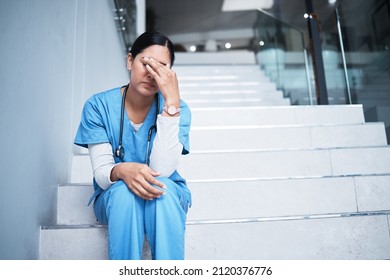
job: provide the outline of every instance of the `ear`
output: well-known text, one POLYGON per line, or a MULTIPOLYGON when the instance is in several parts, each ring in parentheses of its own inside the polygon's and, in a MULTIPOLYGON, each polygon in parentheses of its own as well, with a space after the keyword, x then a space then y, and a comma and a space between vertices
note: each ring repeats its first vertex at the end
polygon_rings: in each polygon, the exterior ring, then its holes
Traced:
POLYGON ((127 67, 128 71, 131 71, 133 61, 134 61, 131 53, 128 53, 127 58, 127 67))

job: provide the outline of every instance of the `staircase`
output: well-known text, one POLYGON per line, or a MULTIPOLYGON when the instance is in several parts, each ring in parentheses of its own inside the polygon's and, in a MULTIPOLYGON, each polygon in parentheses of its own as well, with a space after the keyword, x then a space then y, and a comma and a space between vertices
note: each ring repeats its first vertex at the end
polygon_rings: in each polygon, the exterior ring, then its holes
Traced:
MULTIPOLYGON (((187 180, 193 195, 193 205, 188 214, 186 242, 186 259, 390 259, 390 149, 387 144, 383 123, 365 123, 362 106, 358 105, 342 106, 290 106, 288 101, 264 76, 253 60, 250 64, 245 56, 245 63, 234 65, 211 65, 179 65, 174 68, 178 74, 182 97, 191 107, 193 119, 191 134, 191 153, 183 157, 179 171, 187 180)), ((85 206, 92 192, 92 173, 87 150, 78 150, 74 155, 71 183, 58 186, 58 204, 57 225, 41 226, 41 259, 107 259, 107 228, 96 223, 92 208, 85 206)))

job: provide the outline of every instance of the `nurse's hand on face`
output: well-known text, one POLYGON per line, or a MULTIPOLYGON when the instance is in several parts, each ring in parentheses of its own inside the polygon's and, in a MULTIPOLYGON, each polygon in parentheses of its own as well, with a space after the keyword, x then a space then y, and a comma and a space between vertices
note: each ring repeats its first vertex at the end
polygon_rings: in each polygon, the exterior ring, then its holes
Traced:
POLYGON ((166 188, 164 184, 156 179, 155 177, 160 175, 159 173, 153 170, 145 164, 136 163, 132 162, 124 162, 117 165, 112 169, 111 174, 111 180, 116 181, 120 179, 124 181, 130 190, 136 195, 146 200, 152 200, 159 197, 165 193, 162 189, 166 188))
POLYGON ((142 59, 146 65, 146 69, 156 82, 158 87, 164 98, 165 102, 168 106, 172 105, 180 108, 180 96, 178 82, 177 77, 175 72, 171 69, 169 64, 165 65, 152 58, 144 57, 142 59))

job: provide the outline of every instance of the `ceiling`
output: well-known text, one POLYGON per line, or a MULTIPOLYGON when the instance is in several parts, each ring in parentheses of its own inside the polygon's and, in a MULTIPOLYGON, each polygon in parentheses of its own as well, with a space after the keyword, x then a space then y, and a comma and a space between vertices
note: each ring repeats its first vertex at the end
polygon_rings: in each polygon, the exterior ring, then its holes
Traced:
MULTIPOLYGON (((202 34, 215 32, 252 29, 255 23, 257 15, 257 10, 229 11, 227 12, 221 11, 225 0, 146 0, 147 16, 147 29, 152 30, 156 30, 166 34, 171 37, 189 34, 194 38, 199 38, 193 34, 202 34)), ((334 8, 342 2, 348 4, 343 6, 343 12, 345 16, 349 15, 349 24, 353 26, 360 32, 356 22, 364 15, 367 6, 373 6, 373 3, 384 0, 337 0, 335 4, 330 4, 328 0, 312 0, 314 12, 318 15, 323 27, 331 26, 334 28, 335 24, 327 24, 327 22, 334 21, 334 8)), ((303 32, 307 32, 307 20, 302 16, 307 12, 305 0, 238 0, 236 1, 265 1, 273 3, 272 7, 262 11, 271 16, 278 18, 283 22, 303 32)), ((239 39, 243 41, 244 37, 239 39)))
MULTIPOLYGON (((255 19, 254 10, 250 11, 239 11, 223 12, 222 8, 224 0, 171 0, 167 1, 155 0, 146 0, 146 8, 154 11, 155 15, 155 27, 159 30, 168 34, 172 34, 192 32, 206 32, 212 30, 217 30, 235 28, 252 27, 255 19)), ((275 16, 283 19, 283 21, 299 28, 306 29, 306 22, 303 17, 306 11, 305 0, 274 0, 272 8, 265 11, 275 16)), ((331 16, 333 12, 333 6, 328 3, 328 0, 313 0, 314 8, 316 12, 320 13, 323 20, 331 16)))

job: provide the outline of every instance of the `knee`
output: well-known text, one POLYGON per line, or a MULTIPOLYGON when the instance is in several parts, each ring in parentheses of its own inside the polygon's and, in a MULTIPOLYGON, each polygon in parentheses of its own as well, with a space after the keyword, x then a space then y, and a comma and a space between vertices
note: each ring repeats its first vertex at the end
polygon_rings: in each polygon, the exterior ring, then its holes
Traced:
POLYGON ((174 197, 178 195, 177 185, 174 181, 167 177, 157 177, 156 179, 161 182, 166 186, 166 187, 165 191, 164 189, 165 195, 171 196, 175 196, 174 197))
POLYGON ((168 189, 169 187, 172 183, 176 183, 174 181, 167 177, 165 177, 159 176, 161 177, 156 177, 157 180, 161 182, 166 186, 167 186, 168 189))
POLYGON ((167 188, 165 191, 165 195, 163 196, 163 200, 169 200, 175 204, 180 205, 180 207, 186 214, 188 210, 188 209, 191 205, 191 194, 188 188, 185 184, 179 184, 169 178, 165 177, 157 177, 157 179, 163 183, 167 188))
POLYGON ((126 184, 122 181, 117 181, 111 186, 99 195, 96 199, 94 205, 94 209, 95 215, 99 221, 104 224, 108 224, 109 217, 113 210, 115 212, 119 209, 123 209, 126 205, 130 205, 129 201, 131 198, 128 190, 126 184))
POLYGON ((110 201, 116 205, 126 206, 127 205, 132 201, 134 201, 135 197, 135 196, 129 189, 126 184, 121 180, 119 180, 113 184, 108 190, 110 199, 110 201))

